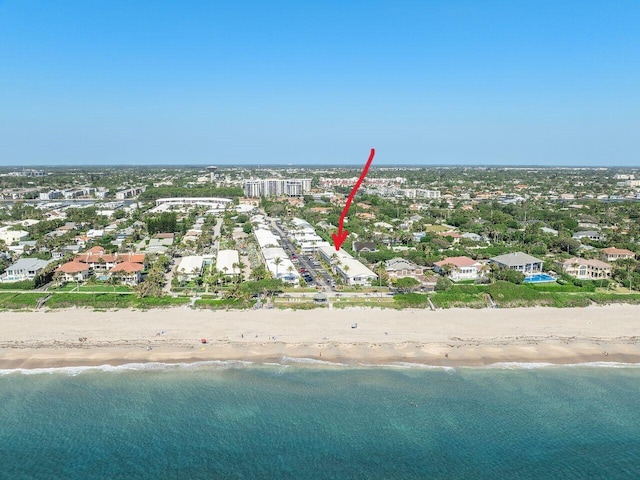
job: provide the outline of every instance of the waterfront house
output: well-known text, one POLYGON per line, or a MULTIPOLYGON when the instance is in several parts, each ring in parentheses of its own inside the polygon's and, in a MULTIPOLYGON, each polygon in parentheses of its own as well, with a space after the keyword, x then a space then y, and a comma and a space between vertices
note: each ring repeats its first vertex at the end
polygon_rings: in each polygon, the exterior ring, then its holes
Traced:
POLYGON ((629 250, 625 249, 620 249, 613 247, 602 249, 601 254, 601 260, 608 262, 625 259, 635 259, 635 253, 629 250))
POLYGON ((141 282, 141 275, 145 265, 138 263, 127 261, 122 261, 109 270, 110 276, 117 278, 122 284, 134 286, 141 282))
POLYGON ((519 271, 525 274, 529 274, 543 271, 543 261, 537 258, 522 252, 516 252, 493 257, 488 262, 507 268, 519 271))
POLYGON ((471 280, 475 280, 481 276, 482 276, 484 264, 466 256, 458 256, 456 257, 448 257, 443 260, 434 263, 434 271, 444 274, 454 281, 471 280))
POLYGON ((83 282, 89 278, 90 274, 90 267, 85 263, 80 262, 76 260, 74 260, 59 266, 55 271, 59 273, 61 282, 83 282))
POLYGON ((390 278, 399 278, 409 276, 415 276, 423 274, 423 267, 417 265, 401 257, 397 257, 384 262, 384 267, 387 274, 390 278))
POLYGON ((609 264, 600 260, 595 259, 589 260, 577 257, 576 257, 560 262, 555 262, 563 272, 578 279, 585 280, 610 278, 611 276, 612 266, 609 264))
POLYGON ((30 280, 32 280, 52 261, 48 260, 43 260, 35 258, 21 258, 6 269, 5 273, 0 278, 0 282, 16 282, 30 280))

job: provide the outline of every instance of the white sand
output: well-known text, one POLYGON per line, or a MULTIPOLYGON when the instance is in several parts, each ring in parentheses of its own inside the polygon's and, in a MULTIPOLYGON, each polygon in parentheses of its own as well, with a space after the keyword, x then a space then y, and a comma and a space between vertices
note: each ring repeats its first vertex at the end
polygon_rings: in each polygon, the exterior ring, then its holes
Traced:
POLYGON ((233 359, 259 361, 280 361, 283 356, 311 358, 355 364, 367 363, 412 362, 439 365, 484 365, 499 362, 530 362, 575 363, 599 361, 640 362, 640 307, 628 304, 574 309, 533 308, 507 309, 396 310, 366 309, 291 311, 270 310, 248 311, 211 311, 182 308, 144 311, 121 310, 106 312, 94 312, 86 309, 28 312, 0 312, 0 368, 24 368, 77 365, 117 364, 154 361, 172 362, 233 359), (207 345, 201 344, 200 338, 207 338, 207 345))

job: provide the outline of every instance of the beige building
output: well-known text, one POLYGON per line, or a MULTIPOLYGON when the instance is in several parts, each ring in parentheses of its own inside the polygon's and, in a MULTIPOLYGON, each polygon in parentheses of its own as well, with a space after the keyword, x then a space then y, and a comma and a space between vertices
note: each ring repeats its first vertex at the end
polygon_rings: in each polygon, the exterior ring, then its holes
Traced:
POLYGON ((609 262, 624 259, 635 259, 635 253, 629 250, 625 249, 620 249, 613 247, 602 249, 601 254, 601 259, 604 261, 609 262))
POLYGON ((456 257, 448 257, 443 260, 434 263, 434 270, 439 273, 446 274, 452 281, 475 280, 479 278, 483 275, 485 266, 482 262, 477 261, 471 258, 464 256, 460 256, 456 257))
POLYGON ((58 267, 55 271, 60 273, 60 281, 65 282, 83 282, 89 278, 90 274, 90 267, 86 264, 75 260, 66 263, 58 267))
POLYGON ((557 262, 557 265, 561 268, 563 272, 576 278, 581 280, 602 279, 611 278, 612 265, 597 259, 589 260, 581 258, 575 257, 562 262, 557 262))

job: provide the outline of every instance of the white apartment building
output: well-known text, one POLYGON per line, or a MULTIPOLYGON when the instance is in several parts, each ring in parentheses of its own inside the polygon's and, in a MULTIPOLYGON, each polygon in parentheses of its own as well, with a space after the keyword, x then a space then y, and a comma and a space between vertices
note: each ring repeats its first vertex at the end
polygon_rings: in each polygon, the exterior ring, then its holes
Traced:
POLYGON ((441 196, 441 192, 436 190, 430 190, 418 188, 412 189, 406 189, 402 190, 402 191, 406 197, 411 198, 439 199, 441 196))
POLYGON ((279 196, 283 195, 290 196, 301 196, 306 193, 309 193, 311 189, 311 179, 275 179, 254 179, 245 181, 244 186, 245 196, 249 197, 272 196, 279 196))
POLYGON ((240 270, 238 266, 239 262, 239 254, 237 250, 220 250, 217 255, 216 264, 216 270, 225 274, 225 276, 235 276, 241 274, 240 270))
POLYGON ((140 187, 136 187, 122 190, 116 192, 115 196, 117 200, 122 200, 134 197, 140 194, 145 191, 146 187, 141 185, 140 187))
POLYGON ((333 245, 318 248, 318 250, 325 261, 331 265, 333 271, 341 276, 346 284, 351 285, 369 285, 379 277, 366 266, 342 249, 336 251, 333 245))
POLYGON ((295 241, 300 248, 301 253, 306 254, 310 254, 316 252, 321 247, 329 246, 330 244, 317 234, 314 228, 306 221, 295 217, 291 222, 293 227, 289 230, 289 234, 295 241))

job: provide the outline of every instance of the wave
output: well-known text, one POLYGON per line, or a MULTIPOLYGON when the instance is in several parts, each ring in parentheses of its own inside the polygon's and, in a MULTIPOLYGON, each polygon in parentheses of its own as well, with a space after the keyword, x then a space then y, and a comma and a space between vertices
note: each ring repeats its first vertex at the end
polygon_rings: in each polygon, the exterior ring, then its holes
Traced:
POLYGON ((451 372, 455 371, 455 367, 439 365, 435 365, 419 363, 405 362, 393 362, 395 363, 383 364, 374 364, 362 363, 357 365, 364 368, 390 368, 411 369, 434 370, 440 370, 444 371, 451 372))
POLYGON ((502 362, 491 364, 484 366, 466 366, 460 368, 491 369, 528 369, 551 368, 569 368, 582 367, 605 368, 640 368, 640 363, 607 362, 599 361, 601 362, 589 362, 566 364, 561 364, 542 362, 502 362))
POLYGON ((357 363, 349 364, 302 357, 291 357, 283 356, 280 362, 255 362, 239 360, 219 360, 192 362, 162 363, 164 362, 130 363, 118 365, 72 366, 63 367, 0 369, 0 377, 15 374, 29 375, 60 374, 72 376, 90 372, 104 372, 111 373, 137 371, 163 371, 184 370, 227 369, 248 367, 287 368, 295 365, 300 366, 324 366, 369 369, 383 369, 390 368, 399 369, 438 370, 451 373, 461 369, 469 369, 524 370, 548 368, 614 368, 618 369, 631 368, 640 368, 640 363, 604 362, 589 362, 569 364, 558 364, 543 362, 502 362, 481 366, 448 366, 406 362, 397 362, 385 364, 357 363))
POLYGON ((348 364, 328 361, 311 358, 303 357, 293 357, 283 356, 281 360, 282 365, 295 364, 319 365, 334 366, 349 366, 348 364))
POLYGON ((214 367, 217 368, 236 368, 246 366, 254 365, 254 362, 238 360, 232 360, 222 361, 215 360, 211 361, 191 362, 164 363, 162 362, 130 363, 118 365, 111 365, 107 364, 91 366, 79 366, 36 368, 32 368, 0 369, 0 376, 4 376, 14 374, 32 375, 51 374, 64 374, 70 376, 75 376, 83 373, 92 372, 110 372, 143 371, 160 371, 184 369, 194 370, 214 367))

